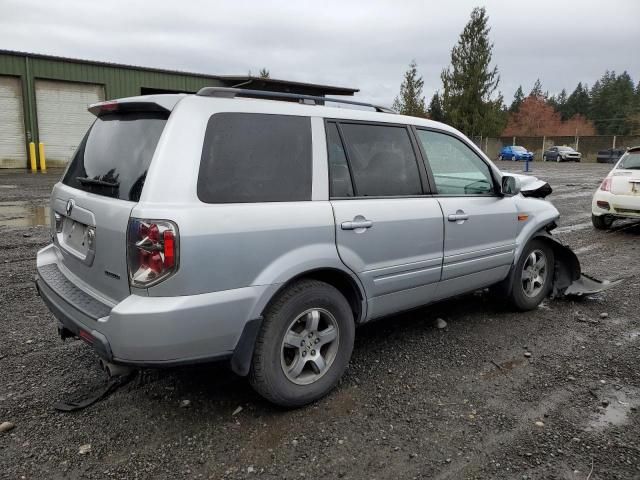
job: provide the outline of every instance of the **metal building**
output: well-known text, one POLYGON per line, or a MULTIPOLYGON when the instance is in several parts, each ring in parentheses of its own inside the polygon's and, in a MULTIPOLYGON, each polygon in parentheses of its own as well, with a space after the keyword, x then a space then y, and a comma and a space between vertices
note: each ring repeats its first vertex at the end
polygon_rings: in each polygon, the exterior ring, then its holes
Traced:
POLYGON ((193 93, 206 86, 235 86, 253 89, 295 93, 319 96, 332 95, 353 95, 357 89, 262 78, 249 76, 208 75, 50 56, 4 50, 0 50, 0 168, 15 168, 28 167, 28 142, 43 143, 46 151, 47 163, 53 166, 60 166, 67 163, 94 118, 86 110, 89 104, 109 99, 157 93, 193 93))

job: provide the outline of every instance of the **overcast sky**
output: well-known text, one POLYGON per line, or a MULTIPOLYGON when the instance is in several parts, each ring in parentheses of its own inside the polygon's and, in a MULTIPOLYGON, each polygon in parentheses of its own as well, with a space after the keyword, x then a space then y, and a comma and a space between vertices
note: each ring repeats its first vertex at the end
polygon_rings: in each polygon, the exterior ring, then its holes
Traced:
POLYGON ((640 0, 541 0, 355 1, 257 0, 253 1, 77 0, 0 0, 0 49, 6 49, 213 74, 257 74, 261 67, 269 68, 271 77, 360 88, 359 99, 390 105, 398 91, 402 76, 411 59, 415 59, 425 82, 427 101, 436 89, 441 88, 440 73, 449 63, 450 53, 474 6, 485 6, 490 17, 491 39, 495 45, 493 59, 501 75, 500 89, 509 103, 518 84, 528 93, 539 76, 545 89, 555 94, 564 87, 571 91, 580 80, 591 85, 605 70, 628 71, 636 84, 640 79, 640 0))

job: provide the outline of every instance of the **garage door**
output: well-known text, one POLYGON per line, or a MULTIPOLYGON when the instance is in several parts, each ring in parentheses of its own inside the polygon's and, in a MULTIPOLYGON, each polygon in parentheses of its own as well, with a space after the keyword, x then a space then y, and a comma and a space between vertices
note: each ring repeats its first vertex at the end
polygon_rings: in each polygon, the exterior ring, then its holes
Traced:
POLYGON ((23 168, 27 166, 26 145, 23 111, 21 81, 16 77, 0 76, 0 168, 23 168))
POLYGON ((104 89, 102 85, 84 84, 43 80, 35 80, 37 116, 40 142, 45 144, 47 163, 53 166, 67 164, 95 117, 87 111, 88 104, 104 101, 104 89))

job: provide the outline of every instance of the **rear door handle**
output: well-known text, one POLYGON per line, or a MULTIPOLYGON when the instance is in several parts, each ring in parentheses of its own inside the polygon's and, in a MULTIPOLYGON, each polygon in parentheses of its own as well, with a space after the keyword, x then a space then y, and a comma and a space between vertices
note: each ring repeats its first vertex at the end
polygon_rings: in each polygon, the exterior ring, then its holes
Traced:
POLYGON ((341 229, 346 230, 368 229, 372 227, 373 223, 371 220, 365 220, 359 220, 349 221, 341 223, 341 229))

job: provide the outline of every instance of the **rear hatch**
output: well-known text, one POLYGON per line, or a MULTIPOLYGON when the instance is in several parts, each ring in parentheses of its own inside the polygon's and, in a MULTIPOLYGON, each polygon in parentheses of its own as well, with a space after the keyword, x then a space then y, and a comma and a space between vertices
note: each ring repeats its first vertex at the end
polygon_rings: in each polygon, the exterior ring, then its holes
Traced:
POLYGON ((616 195, 637 196, 640 198, 640 150, 633 149, 625 154, 611 174, 611 193, 616 195))
POLYGON ((101 108, 92 107, 91 111, 97 114, 97 118, 78 148, 61 182, 57 184, 52 193, 51 206, 54 217, 52 225, 55 241, 61 253, 59 262, 64 273, 75 283, 114 304, 130 294, 127 264, 127 228, 131 211, 139 200, 153 155, 168 118, 170 112, 153 103, 141 103, 137 104, 129 103, 125 109, 115 103, 103 104, 101 108))

